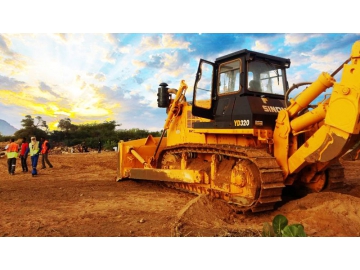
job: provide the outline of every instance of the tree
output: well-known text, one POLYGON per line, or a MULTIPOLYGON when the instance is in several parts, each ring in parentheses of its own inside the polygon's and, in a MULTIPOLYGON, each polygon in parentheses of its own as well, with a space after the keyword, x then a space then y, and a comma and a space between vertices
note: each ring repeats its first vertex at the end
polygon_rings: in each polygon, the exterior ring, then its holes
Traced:
POLYGON ((74 125, 71 123, 71 119, 69 118, 63 118, 65 119, 61 119, 58 123, 58 128, 62 131, 70 132, 68 131, 71 129, 72 129, 74 125))
POLYGON ((114 121, 106 121, 100 124, 97 124, 101 127, 107 130, 111 131, 115 131, 116 126, 121 126, 121 124, 117 124, 116 121, 112 120, 114 121))
POLYGON ((45 121, 39 116, 36 117, 37 123, 35 124, 34 120, 35 119, 30 116, 32 115, 26 115, 24 119, 21 120, 21 124, 24 128, 19 130, 14 133, 15 138, 22 138, 24 137, 29 138, 32 136, 38 137, 36 138, 44 137, 48 134, 45 132, 49 129, 45 121))
POLYGON ((37 139, 38 140, 42 137, 46 137, 47 135, 47 133, 43 130, 40 129, 36 127, 31 127, 29 128, 21 129, 15 132, 14 134, 15 138, 24 138, 24 137, 28 139, 29 142, 30 137, 35 136, 37 139))
POLYGON ((21 120, 21 124, 25 129, 28 128, 34 127, 34 119, 30 116, 32 115, 27 115, 24 117, 26 118, 21 120))
POLYGON ((46 122, 46 121, 43 120, 41 116, 36 116, 34 120, 34 118, 31 117, 31 115, 26 115, 24 119, 21 120, 21 124, 25 129, 30 128, 31 128, 35 127, 40 128, 45 131, 48 131, 48 126, 46 122), (36 119, 37 121, 36 125, 35 123, 35 119, 36 119))
POLYGON ((38 121, 36 125, 34 126, 39 127, 41 127, 42 130, 47 131, 48 131, 48 126, 46 122, 46 121, 43 120, 42 117, 38 116, 34 118, 38 121))

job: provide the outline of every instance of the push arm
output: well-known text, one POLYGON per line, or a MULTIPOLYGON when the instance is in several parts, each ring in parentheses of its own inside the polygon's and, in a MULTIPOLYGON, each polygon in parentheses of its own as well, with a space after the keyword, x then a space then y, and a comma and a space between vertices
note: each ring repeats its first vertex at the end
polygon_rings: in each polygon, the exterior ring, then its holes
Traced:
POLYGON ((305 90, 294 100, 290 100, 290 105, 279 113, 274 132, 274 154, 277 160, 283 169, 285 178, 290 174, 298 172, 306 166, 310 164, 322 163, 326 164, 334 159, 339 157, 351 147, 355 137, 359 135, 360 126, 359 121, 360 99, 360 41, 356 41, 352 48, 350 64, 344 64, 344 69, 340 82, 336 83, 334 78, 329 73, 322 73, 316 82, 315 82, 305 90), (333 90, 329 99, 324 102, 319 104, 315 109, 299 116, 299 112, 306 108, 313 100, 331 86, 333 86, 333 90), (301 147, 297 148, 297 135, 317 123, 322 125, 301 147))

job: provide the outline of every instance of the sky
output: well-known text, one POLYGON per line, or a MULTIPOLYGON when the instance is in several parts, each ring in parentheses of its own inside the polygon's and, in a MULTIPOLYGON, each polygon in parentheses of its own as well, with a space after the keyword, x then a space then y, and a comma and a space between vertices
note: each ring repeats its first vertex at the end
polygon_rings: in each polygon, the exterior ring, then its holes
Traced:
POLYGON ((315 80, 322 71, 331 73, 349 57, 352 45, 356 40, 360 40, 360 35, 355 33, 315 33, 311 34, 295 33, 121 33, 0 33, 0 118, 21 129, 21 120, 26 115, 41 116, 53 131, 60 119, 69 118, 75 124, 109 121, 115 120, 124 129, 137 128, 157 131, 162 129, 166 115, 165 109, 157 108, 157 89, 160 83, 165 82, 172 88, 178 88, 181 80, 185 80, 189 87, 187 91, 187 99, 191 101, 195 75, 200 57, 213 62, 219 56, 243 49, 247 49, 291 59, 291 66, 288 70, 288 78, 289 84, 315 80))
MULTIPOLYGON (((245 28, 240 23, 238 27, 224 27, 217 23, 195 18, 190 25, 179 21, 181 12, 187 8, 181 9, 171 17, 166 6, 149 13, 128 13, 123 10, 107 11, 110 15, 95 16, 101 20, 94 20, 92 15, 100 13, 94 4, 85 14, 84 19, 72 21, 78 14, 75 10, 82 10, 84 6, 75 6, 74 11, 62 6, 58 6, 59 13, 46 13, 31 6, 25 1, 25 8, 21 10, 19 16, 29 17, 25 24, 13 24, 8 28, 0 29, 0 118, 8 122, 17 129, 21 129, 21 121, 26 115, 41 116, 49 126, 50 130, 56 130, 59 119, 70 118, 73 124, 98 123, 115 120, 121 129, 139 128, 151 131, 160 131, 163 127, 166 116, 165 109, 157 107, 157 89, 160 83, 165 82, 172 88, 178 88, 181 80, 185 80, 189 88, 186 93, 187 99, 191 101, 196 69, 200 58, 213 61, 220 56, 243 49, 247 49, 291 59, 291 66, 288 70, 288 78, 289 84, 315 80, 322 71, 331 73, 349 57, 353 42, 360 39, 360 35, 350 30, 333 32, 320 31, 311 26, 303 30, 296 28, 275 28, 271 33, 265 25, 245 28), (31 17, 26 10, 32 7, 31 17), (68 16, 65 20, 61 13, 68 16), (60 22, 55 18, 61 18, 60 22)), ((144 1, 145 10, 149 3, 144 1)), ((34 3, 47 3, 37 0, 34 3)), ((273 19, 274 25, 280 25, 273 19)), ((127 7, 134 8, 135 4, 127 7)), ((159 4, 163 1, 154 1, 159 4)))

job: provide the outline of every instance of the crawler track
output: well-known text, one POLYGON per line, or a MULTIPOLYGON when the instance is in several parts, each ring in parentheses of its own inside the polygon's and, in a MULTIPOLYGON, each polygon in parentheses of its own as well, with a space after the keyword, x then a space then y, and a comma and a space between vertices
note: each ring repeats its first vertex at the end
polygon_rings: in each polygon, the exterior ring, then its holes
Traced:
POLYGON ((340 162, 336 162, 327 169, 327 175, 328 181, 325 190, 334 190, 340 188, 344 186, 345 175, 344 174, 344 168, 341 164, 340 162))
MULTIPOLYGON (((179 146, 169 147, 163 150, 160 154, 158 168, 164 168, 162 162, 164 156, 170 154, 179 156, 185 152, 190 156, 219 155, 224 159, 230 159, 236 162, 247 161, 251 166, 253 173, 260 179, 256 179, 259 183, 258 189, 254 198, 242 198, 240 194, 231 193, 230 189, 226 191, 218 189, 213 184, 166 183, 166 185, 179 189, 199 194, 208 194, 213 197, 223 199, 236 206, 237 210, 244 211, 260 212, 273 209, 275 204, 281 200, 282 191, 284 187, 284 183, 282 171, 278 165, 276 159, 263 150, 246 147, 237 147, 230 145, 207 145, 185 144, 179 146), (252 164, 256 166, 255 168, 252 164)), ((224 181, 230 181, 231 169, 228 175, 223 175, 224 181)), ((174 163, 174 166, 179 165, 174 163)))

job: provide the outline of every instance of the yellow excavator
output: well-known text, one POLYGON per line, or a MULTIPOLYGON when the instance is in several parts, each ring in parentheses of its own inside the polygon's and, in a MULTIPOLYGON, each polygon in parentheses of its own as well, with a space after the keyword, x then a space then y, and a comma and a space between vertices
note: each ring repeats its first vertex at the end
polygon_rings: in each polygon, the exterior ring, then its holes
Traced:
POLYGON ((339 161, 340 157, 358 142, 360 127, 359 119, 360 79, 360 41, 356 41, 353 45, 350 57, 332 75, 323 71, 315 82, 295 84, 289 87, 285 70, 290 67, 290 60, 244 49, 218 58, 213 62, 200 59, 194 86, 192 103, 186 100, 185 95, 188 85, 182 80, 178 89, 171 88, 165 83, 160 84, 158 91, 158 107, 166 108, 167 116, 161 137, 148 136, 147 138, 119 143, 117 180, 134 179, 164 182, 169 186, 197 194, 207 194, 234 204, 244 211, 260 212, 273 209, 276 203, 281 201, 284 187, 305 188, 311 191, 318 192, 328 188, 337 188, 343 185, 344 171, 339 161), (309 85, 293 98, 289 98, 291 91, 303 85, 309 85), (333 77, 342 69, 341 79, 338 84, 333 77), (324 92, 332 87, 330 94, 324 92), (325 99, 319 100, 323 94, 325 99))

